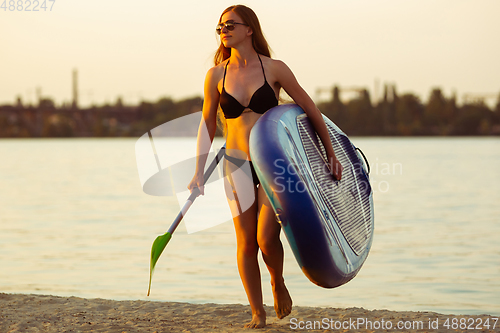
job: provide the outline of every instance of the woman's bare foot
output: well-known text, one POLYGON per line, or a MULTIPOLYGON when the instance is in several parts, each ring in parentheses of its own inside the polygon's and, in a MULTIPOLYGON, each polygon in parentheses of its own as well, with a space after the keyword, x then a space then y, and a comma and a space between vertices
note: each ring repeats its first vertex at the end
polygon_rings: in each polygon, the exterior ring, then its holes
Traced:
POLYGON ((247 328, 262 328, 266 326, 266 314, 264 311, 263 314, 254 314, 253 313, 251 322, 250 322, 244 326, 247 328))
POLYGON ((274 306, 277 317, 281 319, 287 316, 291 313, 292 307, 292 300, 286 287, 284 283, 273 285, 274 306))

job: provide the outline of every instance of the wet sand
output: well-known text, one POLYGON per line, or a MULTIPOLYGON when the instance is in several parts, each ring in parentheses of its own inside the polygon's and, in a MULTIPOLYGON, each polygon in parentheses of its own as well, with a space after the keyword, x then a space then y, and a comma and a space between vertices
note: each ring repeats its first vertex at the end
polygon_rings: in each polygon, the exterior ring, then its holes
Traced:
MULTIPOLYGON (((252 319, 249 305, 233 304, 199 304, 147 301, 117 301, 102 299, 92 299, 38 295, 10 294, 0 293, 0 332, 159 332, 252 332, 254 329, 245 329, 244 324, 252 319)), ((274 310, 271 306, 266 306, 268 325, 262 329, 257 329, 258 332, 292 332, 296 331, 331 332, 494 332, 500 332, 500 322, 496 322, 496 326, 493 330, 494 316, 485 315, 473 316, 444 315, 432 312, 422 312, 378 310, 368 310, 361 308, 327 308, 295 306, 290 316, 280 320, 275 317, 274 310), (491 328, 485 327, 487 318, 491 328)))

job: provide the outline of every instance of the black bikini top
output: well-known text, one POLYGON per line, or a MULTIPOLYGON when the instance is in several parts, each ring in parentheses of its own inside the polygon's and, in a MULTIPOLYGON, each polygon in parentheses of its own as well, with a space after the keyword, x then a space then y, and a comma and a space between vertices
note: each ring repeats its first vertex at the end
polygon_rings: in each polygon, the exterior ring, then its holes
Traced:
POLYGON ((249 105, 245 107, 232 96, 225 91, 225 81, 227 66, 229 63, 229 59, 226 64, 224 74, 222 91, 220 95, 219 103, 226 119, 238 118, 247 107, 256 113, 263 114, 269 109, 279 104, 274 91, 267 81, 260 55, 258 60, 260 61, 265 81, 263 85, 255 91, 251 98, 249 105))

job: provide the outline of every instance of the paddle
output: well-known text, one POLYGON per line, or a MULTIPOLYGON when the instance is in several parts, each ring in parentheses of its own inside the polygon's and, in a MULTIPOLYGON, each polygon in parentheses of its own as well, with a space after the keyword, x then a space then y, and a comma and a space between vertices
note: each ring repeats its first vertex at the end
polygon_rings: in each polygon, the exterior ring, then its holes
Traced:
MULTIPOLYGON (((167 232, 163 235, 158 236, 153 243, 151 251, 150 268, 150 275, 148 292, 147 296, 149 296, 150 292, 152 277, 154 270, 156 264, 159 258, 166 246, 170 240, 175 230, 180 223, 183 217, 191 206, 200 192, 199 188, 195 188, 189 197, 167 232)), ((225 152, 225 143, 219 151, 215 158, 211 163, 207 169, 204 174, 204 184, 206 183, 215 169, 219 162, 222 158, 225 152)))

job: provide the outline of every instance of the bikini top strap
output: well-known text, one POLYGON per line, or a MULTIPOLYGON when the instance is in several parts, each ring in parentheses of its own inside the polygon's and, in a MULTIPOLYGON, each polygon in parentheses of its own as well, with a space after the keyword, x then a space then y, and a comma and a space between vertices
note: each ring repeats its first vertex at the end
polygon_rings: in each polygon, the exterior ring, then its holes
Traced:
POLYGON ((223 82, 223 89, 225 85, 225 80, 227 68, 227 66, 229 63, 229 58, 226 64, 224 73, 223 82))
POLYGON ((265 74, 265 73, 261 59, 259 53, 258 55, 259 61, 260 61, 264 77, 265 81, 267 81, 265 74))

